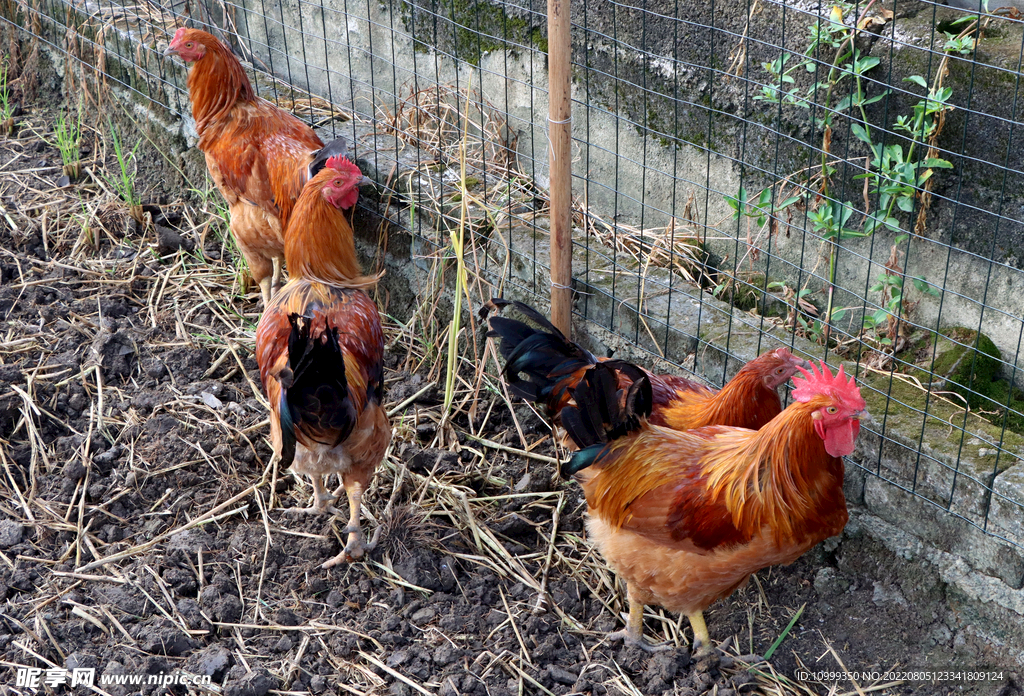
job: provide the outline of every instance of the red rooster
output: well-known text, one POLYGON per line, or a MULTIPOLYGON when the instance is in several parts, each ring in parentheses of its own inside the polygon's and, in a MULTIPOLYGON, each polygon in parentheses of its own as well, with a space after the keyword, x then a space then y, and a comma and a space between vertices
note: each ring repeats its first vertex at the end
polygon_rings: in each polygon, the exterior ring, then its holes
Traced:
POLYGON ((326 146, 310 127, 290 113, 257 96, 240 62, 226 45, 211 34, 197 29, 183 27, 178 29, 165 52, 167 56, 175 55, 192 64, 187 83, 199 140, 198 146, 204 153, 210 174, 229 206, 232 232, 254 279, 260 286, 265 307, 280 284, 285 231, 294 205, 305 183, 317 173, 331 156, 345 156, 347 148, 344 138, 335 139, 326 146))
POLYGON ((287 232, 285 255, 292 277, 266 308, 256 332, 256 353, 263 385, 270 403, 272 443, 283 465, 310 477, 314 491, 314 505, 303 512, 337 512, 330 504, 335 498, 323 488, 324 475, 339 474, 349 501, 348 539, 343 551, 323 567, 361 558, 377 541, 365 544, 360 524, 361 496, 384 455, 391 440, 391 426, 382 405, 384 340, 380 316, 374 302, 363 290, 376 279, 363 277, 357 261, 352 230, 343 211, 355 204, 362 175, 357 167, 343 157, 329 159, 327 167, 310 180, 297 200, 287 232))
POLYGON ((572 391, 595 365, 602 363, 617 369, 619 389, 627 389, 634 380, 646 375, 652 387, 653 407, 649 422, 678 430, 685 430, 708 425, 723 425, 759 429, 782 411, 777 389, 810 363, 795 356, 784 347, 769 351, 749 362, 719 391, 675 375, 654 375, 623 361, 598 358, 577 344, 570 341, 543 316, 525 304, 493 298, 486 309, 513 306, 541 327, 536 329, 523 322, 499 316, 489 317, 489 336, 500 338, 499 349, 506 362, 505 375, 511 391, 520 397, 543 406, 549 418, 558 426, 560 411, 570 403, 572 391))
POLYGON ((865 403, 851 377, 848 381, 841 366, 835 377, 825 365, 794 379, 793 403, 758 431, 734 427, 708 426, 682 432, 649 423, 654 398, 648 377, 634 381, 621 404, 615 371, 601 364, 589 372, 575 392, 576 405, 563 409, 562 423, 581 450, 563 465, 563 476, 575 475, 584 490, 588 506, 588 533, 611 567, 626 580, 630 608, 627 628, 613 635, 633 644, 651 648, 642 639, 643 605, 656 604, 689 617, 697 644, 710 650, 710 637, 701 612, 715 601, 728 596, 758 570, 774 564, 789 564, 822 540, 840 533, 848 520, 843 488, 844 465, 841 458, 853 452, 865 403))

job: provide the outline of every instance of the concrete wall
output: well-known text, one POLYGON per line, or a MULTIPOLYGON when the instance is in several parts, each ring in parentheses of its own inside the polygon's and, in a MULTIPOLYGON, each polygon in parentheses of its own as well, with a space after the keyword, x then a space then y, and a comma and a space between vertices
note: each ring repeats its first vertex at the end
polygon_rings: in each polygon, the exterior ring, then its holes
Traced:
MULTIPOLYGON (((846 485, 860 534, 866 530, 895 553, 934 568, 944 581, 997 620, 973 626, 975 632, 1024 652, 1020 618, 1024 613, 1024 527, 1020 522, 1024 493, 1024 440, 939 400, 925 404, 922 393, 876 372, 858 372, 870 410, 846 485)), ((444 174, 420 168, 423 151, 375 130, 397 98, 440 83, 481 88, 487 107, 508 114, 508 143, 516 147, 524 170, 544 186, 546 112, 542 23, 533 7, 515 5, 498 23, 516 48, 502 51, 440 21, 436 28, 427 6, 379 3, 330 4, 324 12, 299 18, 297 2, 282 2, 265 24, 246 12, 235 17, 245 47, 280 75, 355 111, 362 118, 324 127, 353 137, 362 166, 380 182, 427 179, 444 174)), ((800 158, 800 147, 775 159, 775 142, 749 130, 746 152, 732 119, 745 99, 739 84, 695 67, 713 55, 718 71, 724 69, 731 45, 693 32, 684 42, 649 28, 646 56, 598 40, 575 47, 576 59, 663 90, 668 79, 691 95, 670 138, 643 135, 657 111, 644 110, 643 98, 589 75, 577 73, 575 98, 590 108, 578 109, 573 131, 580 140, 575 169, 594 183, 578 190, 598 212, 646 226, 661 225, 682 203, 684 191, 709 185, 714 191, 695 200, 700 220, 722 224, 708 230, 709 245, 720 263, 745 256, 745 231, 730 223, 721 192, 735 192, 745 171, 734 159, 778 161, 780 173, 800 158), (613 107, 642 126, 625 125, 601 110, 613 107), (709 113, 701 101, 716 105, 709 130, 709 113)), ((590 239, 590 253, 577 249, 579 303, 592 321, 580 335, 595 348, 659 365, 658 353, 718 383, 759 352, 783 344, 818 358, 823 348, 797 338, 772 323, 719 302, 661 269, 649 268, 640 287, 635 263, 590 239), (639 297, 646 323, 638 321, 639 297)), ((964 298, 947 297, 936 325, 978 322, 977 301, 989 283, 987 302, 1015 313, 1023 286, 1011 252, 1019 245, 1017 221, 1002 219, 996 236, 994 219, 977 211, 954 212, 937 200, 928 239, 912 240, 912 271, 936 280, 946 277, 946 249, 935 241, 953 237, 948 286, 964 298), (973 254, 992 242, 1009 264, 999 267, 973 254)), ((105 35, 108 72, 132 88, 113 86, 116 95, 144 115, 188 167, 199 162, 189 118, 177 119, 184 80, 180 65, 158 61, 161 31, 147 35, 128 27, 105 35), (140 77, 130 67, 141 61, 152 75, 140 77), (119 63, 117 51, 132 57, 119 63)), ((544 292, 547 240, 543 221, 519 216, 480 242, 488 267, 477 269, 485 283, 532 303, 544 292)), ((978 163, 967 163, 941 186, 978 205, 985 199, 1008 219, 1021 214, 1020 191, 1007 186, 1001 199, 992 194, 1004 181, 981 182, 984 158, 997 159, 1018 146, 1007 123, 1003 149, 983 146, 987 134, 965 117, 959 128, 947 124, 950 139, 978 148, 978 163)), ((384 258, 394 307, 409 306, 433 290, 423 257, 430 244, 401 230, 410 214, 380 206, 379 212, 395 221, 384 258)), ((788 269, 777 259, 767 271, 775 276, 822 268, 821 252, 794 218, 793 228, 774 239, 772 251, 793 263, 788 269)), ((888 256, 889 239, 878 238, 845 245, 839 283, 863 289, 869 266, 888 256)), ((720 2, 713 18, 705 8, 688 8, 692 19, 743 34, 745 3, 720 2)), ((636 22, 609 15, 600 3, 589 3, 588 24, 637 45, 636 22)), ((989 318, 983 327, 1009 356, 1015 355, 1020 320, 989 318)), ((995 112, 1011 103, 1005 80, 992 87, 977 86, 972 108, 995 112)), ((780 21, 781 6, 766 4, 750 30, 768 34, 780 21)), ((1020 46, 1021 30, 1011 25, 984 45, 1002 45, 1007 65, 1012 45, 1020 46)), ((931 28, 910 21, 933 9, 922 3, 910 6, 906 30, 928 35, 931 28)), ((919 318, 938 316, 938 307, 921 303, 919 318)), ((415 223, 428 231, 437 220, 424 212, 415 223)), ((885 39, 877 39, 870 49, 885 54, 885 39)), ((771 53, 749 54, 751 67, 771 53)), ((265 81, 260 92, 274 96, 265 81)))

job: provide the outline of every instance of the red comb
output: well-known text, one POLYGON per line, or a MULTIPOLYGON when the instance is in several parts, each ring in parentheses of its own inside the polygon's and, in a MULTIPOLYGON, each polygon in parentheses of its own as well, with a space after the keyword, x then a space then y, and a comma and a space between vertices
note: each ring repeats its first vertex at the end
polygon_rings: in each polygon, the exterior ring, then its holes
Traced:
POLYGON ((358 170, 358 167, 346 157, 341 155, 337 155, 328 159, 324 167, 340 171, 345 171, 358 170))
POLYGON ((796 386, 792 393, 793 399, 803 402, 809 401, 813 396, 820 394, 831 394, 840 398, 855 395, 857 399, 861 399, 859 390, 852 376, 847 378, 842 364, 834 375, 826 364, 819 363, 820 367, 816 367, 812 361, 810 370, 797 368, 805 377, 794 377, 793 381, 796 386))

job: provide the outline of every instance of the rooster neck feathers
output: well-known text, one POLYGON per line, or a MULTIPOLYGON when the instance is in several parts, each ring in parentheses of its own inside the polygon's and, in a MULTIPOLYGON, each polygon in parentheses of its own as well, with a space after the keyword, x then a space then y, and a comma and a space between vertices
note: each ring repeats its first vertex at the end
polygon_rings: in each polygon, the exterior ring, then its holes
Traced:
POLYGON ((758 432, 741 430, 719 436, 711 443, 704 461, 703 473, 709 495, 725 505, 732 517, 733 526, 747 534, 752 534, 766 526, 771 527, 777 544, 795 543, 820 530, 822 521, 817 516, 823 502, 822 498, 841 496, 844 468, 842 460, 827 454, 822 439, 814 433, 811 415, 813 406, 799 403, 792 405, 758 432))
POLYGON ((285 256, 290 275, 342 287, 366 287, 374 282, 375 278, 363 276, 356 254, 353 231, 343 211, 327 201, 322 193, 324 186, 339 174, 333 157, 328 165, 307 183, 295 204, 285 236, 285 256))
POLYGON ((216 120, 222 118, 238 103, 256 103, 256 96, 252 86, 239 60, 222 42, 211 35, 206 35, 202 42, 206 49, 205 54, 195 62, 189 73, 187 83, 197 130, 201 138, 209 125, 216 120))

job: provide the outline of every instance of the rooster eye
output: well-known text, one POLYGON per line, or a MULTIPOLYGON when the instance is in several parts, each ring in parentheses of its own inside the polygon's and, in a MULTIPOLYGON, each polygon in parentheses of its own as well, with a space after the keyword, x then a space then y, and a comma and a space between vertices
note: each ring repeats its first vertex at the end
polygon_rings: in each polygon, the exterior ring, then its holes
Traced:
POLYGON ((831 406, 826 409, 827 413, 831 414, 835 414, 838 412, 838 408, 834 406, 831 406))
POLYGON ((188 48, 192 48, 193 47, 193 43, 191 42, 186 42, 185 46, 188 48))

